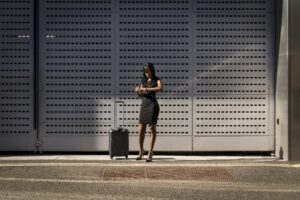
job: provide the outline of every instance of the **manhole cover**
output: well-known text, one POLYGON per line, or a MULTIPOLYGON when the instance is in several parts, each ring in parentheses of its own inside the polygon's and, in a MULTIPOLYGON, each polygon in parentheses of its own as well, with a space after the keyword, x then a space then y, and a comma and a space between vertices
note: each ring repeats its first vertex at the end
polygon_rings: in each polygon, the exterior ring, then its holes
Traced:
POLYGON ((145 169, 147 177, 147 178, 151 179, 155 179, 172 180, 186 180, 190 179, 189 175, 188 174, 184 168, 172 167, 173 168, 161 167, 155 167, 151 168, 147 168, 145 169))
POLYGON ((145 178, 145 173, 143 168, 131 167, 125 167, 127 168, 121 167, 113 167, 109 168, 104 168, 103 173, 103 180, 107 181, 110 180, 124 180, 137 179, 141 179, 145 178))
POLYGON ((192 180, 215 180, 219 181, 226 180, 230 180, 232 179, 232 175, 226 170, 222 168, 200 168, 192 167, 194 168, 189 168, 187 171, 189 174, 192 180))
POLYGON ((103 181, 124 180, 150 179, 161 180, 201 180, 222 181, 228 181, 232 179, 232 175, 225 169, 221 168, 185 167, 127 167, 112 167, 108 168, 104 168, 103 173, 103 181))

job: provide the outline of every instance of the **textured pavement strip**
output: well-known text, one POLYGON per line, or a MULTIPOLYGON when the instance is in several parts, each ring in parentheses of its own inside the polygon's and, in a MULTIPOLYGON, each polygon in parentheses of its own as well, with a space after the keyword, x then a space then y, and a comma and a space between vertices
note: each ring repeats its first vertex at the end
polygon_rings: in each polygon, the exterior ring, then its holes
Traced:
MULTIPOLYGON (((12 200, 15 199, 17 200, 22 199, 31 199, 29 200, 36 199, 67 199, 66 194, 52 193, 50 192, 36 193, 21 191, 22 192, 14 191, 15 192, 9 194, 6 192, 1 192, 0 190, 0 199, 8 199, 12 200)), ((115 200, 120 199, 124 200, 125 198, 122 197, 118 198, 117 198, 113 195, 102 195, 102 196, 90 194, 89 197, 91 199, 95 199, 106 200, 111 199, 115 200)), ((87 199, 87 195, 85 194, 72 194, 72 200, 77 200, 87 199)), ((144 200, 153 200, 152 196, 148 198, 144 198, 144 200)), ((164 199, 160 198, 162 199, 160 200, 166 200, 164 199)), ((158 198, 155 200, 159 200, 158 198)))
MULTIPOLYGON (((203 190, 222 191, 243 190, 244 192, 248 191, 257 192, 278 192, 285 193, 296 192, 294 193, 300 192, 300 187, 283 184, 276 184, 272 185, 268 184, 261 185, 261 184, 234 183, 228 182, 217 182, 217 186, 215 181, 194 181, 180 180, 180 189, 184 189, 185 185, 187 187, 194 182, 198 184, 197 190, 203 190)), ((67 180, 61 179, 49 179, 27 178, 0 178, 0 181, 32 182, 36 183, 40 182, 51 183, 72 183, 76 184, 76 183, 80 184, 84 183, 85 184, 101 184, 105 183, 116 184, 123 184, 125 181, 113 181, 91 180, 77 180, 65 179, 67 180)), ((172 182, 173 185, 177 183, 172 180, 149 180, 149 181, 160 185, 161 189, 163 187, 169 188, 168 183, 172 182)), ((125 183, 129 185, 132 184, 141 184, 141 180, 134 180, 125 183)))
MULTIPOLYGON (((7 192, 2 192, 0 191, 0 200, 4 199, 7 200, 7 199, 11 200, 30 199, 28 200, 37 199, 47 199, 51 200, 55 199, 55 200, 59 199, 63 199, 63 200, 67 199, 78 200, 87 199, 108 200, 110 199, 115 200, 130 200, 135 199, 131 196, 127 197, 128 196, 105 195, 101 194, 101 196, 98 194, 75 194, 73 193, 71 197, 66 195, 67 194, 53 193, 49 192, 35 193, 23 191, 20 192, 16 191, 13 192, 8 195, 7 192), (1 197, 3 197, 5 198, 1 198, 1 197)), ((143 200, 154 200, 154 198, 152 197, 143 197, 143 200)), ((171 198, 160 198, 156 197, 155 200, 168 200, 171 198)))

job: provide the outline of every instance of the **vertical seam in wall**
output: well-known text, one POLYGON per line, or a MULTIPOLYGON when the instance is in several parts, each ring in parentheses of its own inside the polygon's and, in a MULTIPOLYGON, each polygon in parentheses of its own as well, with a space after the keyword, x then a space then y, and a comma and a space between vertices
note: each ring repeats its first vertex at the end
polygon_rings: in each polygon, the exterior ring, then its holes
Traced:
POLYGON ((117 82, 116 84, 117 79, 116 76, 118 76, 118 69, 117 62, 118 64, 117 57, 118 57, 117 52, 118 54, 117 49, 118 46, 117 41, 118 43, 117 36, 118 31, 117 28, 117 20, 118 16, 117 7, 117 1, 112 1, 112 8, 111 12, 112 20, 112 27, 111 25, 112 33, 112 59, 112 67, 111 71, 112 75, 112 83, 113 87, 112 88, 113 90, 111 94, 112 94, 112 102, 113 100, 112 107, 113 105, 112 109, 113 123, 112 128, 113 128, 117 127, 116 112, 116 107, 117 105, 113 102, 116 102, 118 97, 117 86, 117 82))
POLYGON ((195 62, 194 53, 194 29, 196 32, 194 25, 194 16, 193 7, 194 1, 190 1, 190 7, 191 11, 189 13, 191 20, 192 26, 190 26, 192 30, 190 30, 191 32, 191 37, 192 37, 190 41, 192 42, 191 47, 191 67, 191 74, 192 72, 191 80, 192 78, 191 85, 191 122, 191 150, 194 151, 194 105, 193 107, 194 103, 194 60, 195 62))
POLYGON ((273 64, 270 68, 272 67, 273 69, 274 70, 270 69, 268 70, 272 70, 272 89, 271 87, 272 93, 272 99, 273 103, 268 105, 272 105, 273 111, 273 121, 272 119, 273 127, 273 142, 274 140, 273 149, 274 154, 276 157, 276 140, 277 118, 277 111, 276 107, 277 103, 276 98, 276 72, 278 68, 278 62, 275 61, 278 60, 279 56, 278 54, 277 56, 277 52, 279 52, 279 47, 277 44, 277 35, 278 37, 277 28, 277 19, 278 21, 277 14, 277 1, 275 0, 274 3, 273 12, 271 12, 274 17, 274 36, 273 43, 275 46, 273 56, 273 64))
POLYGON ((288 155, 288 160, 290 160, 292 159, 291 150, 291 141, 292 137, 291 130, 291 93, 291 40, 290 42, 291 34, 291 25, 290 27, 291 21, 291 4, 292 0, 290 1, 288 1, 288 22, 288 29, 287 27, 288 33, 288 71, 288 155))
MULTIPOLYGON (((39 133, 39 36, 40 38, 39 31, 39 0, 34 0, 33 4, 34 10, 34 21, 33 19, 34 25, 34 38, 33 36, 34 44, 34 125, 36 137, 36 140, 38 140, 40 136, 39 133)), ((38 146, 36 146, 36 150, 38 150, 38 146)))

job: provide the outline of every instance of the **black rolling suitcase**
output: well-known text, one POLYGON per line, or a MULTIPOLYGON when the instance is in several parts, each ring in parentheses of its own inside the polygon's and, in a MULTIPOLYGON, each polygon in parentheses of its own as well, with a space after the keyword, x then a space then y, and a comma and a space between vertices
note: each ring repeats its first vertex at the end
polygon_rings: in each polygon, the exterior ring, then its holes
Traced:
POLYGON ((109 136, 109 154, 111 159, 113 159, 114 156, 125 156, 127 160, 129 153, 129 133, 128 129, 125 129, 124 126, 124 102, 122 101, 117 101, 116 103, 115 101, 114 118, 114 123, 116 126, 116 115, 117 117, 116 110, 117 110, 116 107, 118 103, 122 103, 123 105, 123 125, 122 127, 114 126, 117 128, 110 129, 109 136))

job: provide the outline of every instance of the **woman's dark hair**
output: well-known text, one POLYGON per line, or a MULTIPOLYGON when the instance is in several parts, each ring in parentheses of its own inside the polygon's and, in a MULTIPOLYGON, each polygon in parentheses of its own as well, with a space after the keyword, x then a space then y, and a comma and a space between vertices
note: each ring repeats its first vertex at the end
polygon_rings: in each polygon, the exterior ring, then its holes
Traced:
POLYGON ((155 73, 155 69, 153 63, 146 63, 143 68, 143 76, 146 81, 148 79, 146 75, 146 72, 150 74, 150 78, 153 80, 156 80, 157 78, 155 73))

